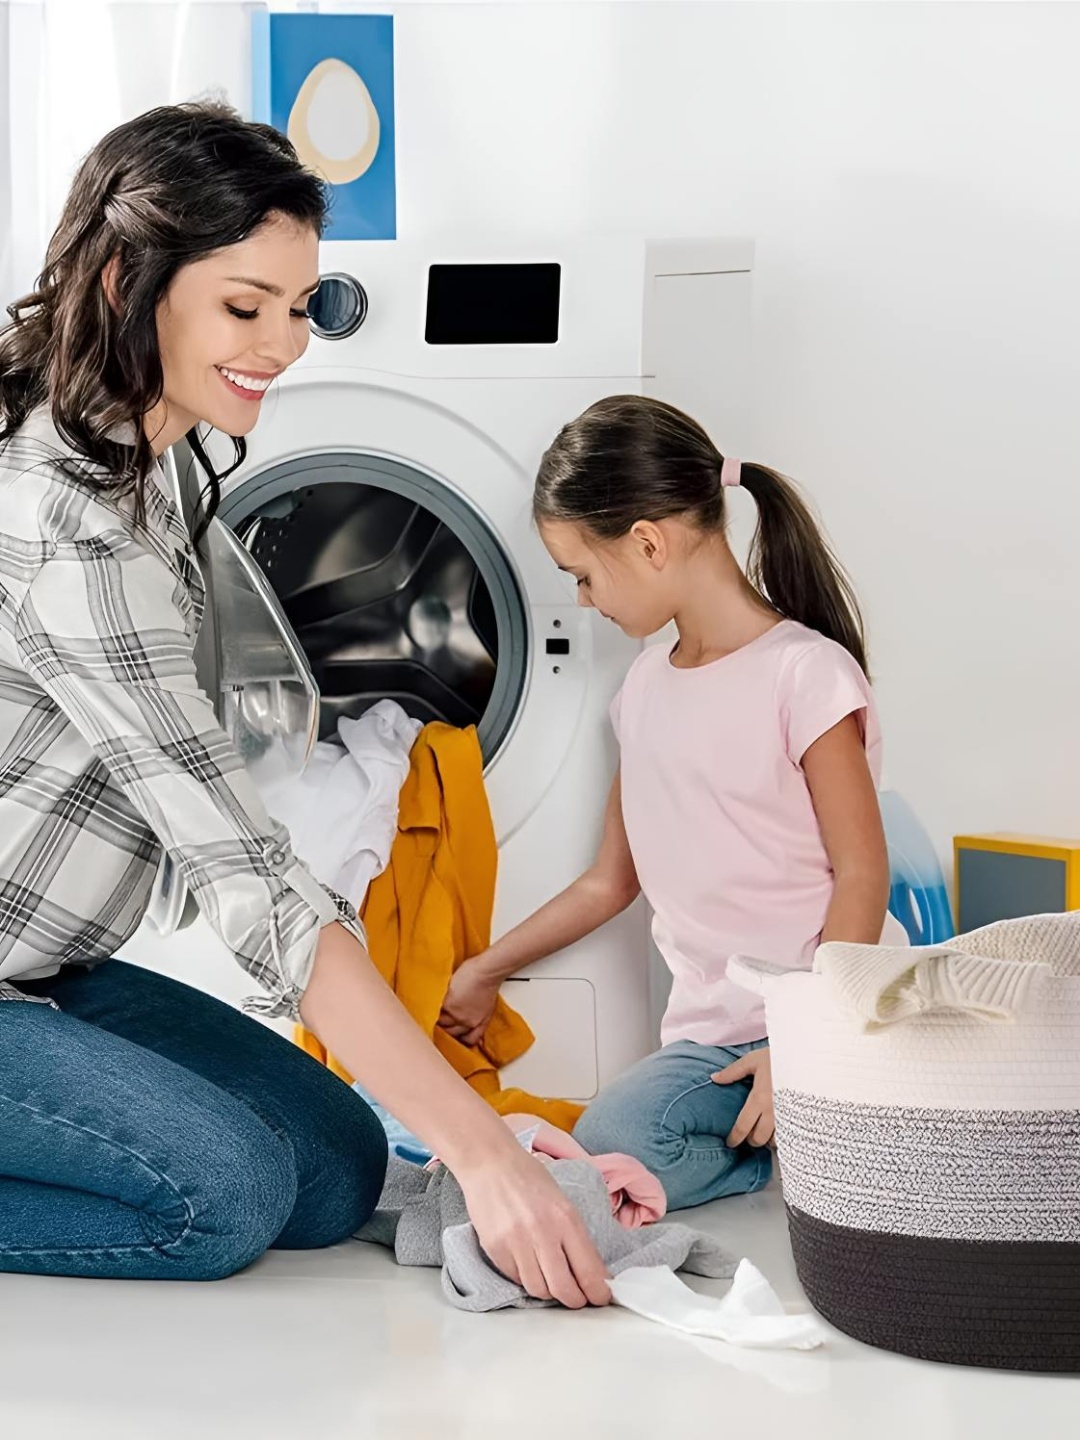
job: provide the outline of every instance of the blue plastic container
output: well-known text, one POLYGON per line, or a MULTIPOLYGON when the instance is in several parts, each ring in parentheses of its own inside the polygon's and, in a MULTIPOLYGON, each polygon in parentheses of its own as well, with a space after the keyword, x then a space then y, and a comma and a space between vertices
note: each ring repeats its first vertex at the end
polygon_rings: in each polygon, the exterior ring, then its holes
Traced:
POLYGON ((890 863, 890 890, 889 911, 905 929, 912 945, 934 945, 953 938, 956 932, 944 876, 936 853, 929 837, 904 799, 895 792, 882 792, 880 800, 890 863))

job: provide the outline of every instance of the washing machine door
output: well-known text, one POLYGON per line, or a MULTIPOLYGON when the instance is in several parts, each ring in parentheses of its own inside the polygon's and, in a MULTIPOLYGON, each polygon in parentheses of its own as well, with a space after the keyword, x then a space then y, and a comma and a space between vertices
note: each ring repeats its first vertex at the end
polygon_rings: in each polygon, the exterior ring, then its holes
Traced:
MULTIPOLYGON (((205 590, 204 614, 195 649, 196 673, 202 688, 212 700, 220 722, 256 780, 290 779, 303 771, 318 734, 320 709, 318 688, 306 656, 272 588, 253 558, 225 523, 215 517, 200 545, 199 561, 205 590)), ((188 446, 182 442, 171 450, 165 469, 190 532, 197 522, 202 475, 188 446)))
POLYGON ((319 732, 319 692, 306 657, 274 593, 255 561, 229 528, 215 518, 206 535, 204 570, 209 572, 208 604, 197 647, 196 665, 203 672, 206 691, 214 697, 219 719, 239 754, 258 781, 294 778, 303 771, 319 732))
MULTIPOLYGON (((205 593, 204 617, 195 647, 196 673, 202 688, 214 704, 218 719, 259 788, 287 781, 302 773, 318 735, 320 710, 318 689, 306 656, 273 591, 255 561, 226 525, 214 518, 201 545, 199 558, 205 593)), ((192 922, 198 909, 168 855, 163 855, 146 919, 159 934, 170 934, 192 922)), ((172 451, 164 469, 190 531, 193 527, 198 507, 200 473, 186 444, 172 451)))

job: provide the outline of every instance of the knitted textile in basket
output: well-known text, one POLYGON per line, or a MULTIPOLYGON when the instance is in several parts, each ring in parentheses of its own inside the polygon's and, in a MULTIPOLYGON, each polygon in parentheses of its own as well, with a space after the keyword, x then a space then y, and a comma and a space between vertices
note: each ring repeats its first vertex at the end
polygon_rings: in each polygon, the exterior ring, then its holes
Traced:
POLYGON ((792 1244, 801 1282, 815 1308, 840 1329, 875 1346, 938 1361, 1018 1369, 1080 1372, 1080 913, 1002 922, 934 948, 910 949, 829 944, 819 948, 812 972, 782 972, 762 961, 732 959, 728 975, 764 995, 771 1046, 779 1160, 792 1244))

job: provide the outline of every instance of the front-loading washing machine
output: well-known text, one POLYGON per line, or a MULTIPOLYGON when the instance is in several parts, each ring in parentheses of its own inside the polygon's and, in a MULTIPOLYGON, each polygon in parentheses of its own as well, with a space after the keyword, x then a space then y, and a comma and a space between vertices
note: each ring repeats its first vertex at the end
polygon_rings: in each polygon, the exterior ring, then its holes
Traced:
MULTIPOLYGON (((477 726, 500 853, 495 935, 515 924, 587 869, 595 853, 616 758, 607 709, 639 645, 575 601, 573 585, 550 563, 531 520, 531 489, 539 457, 563 424, 604 394, 651 393, 693 412, 734 454, 747 443, 752 245, 745 241, 644 241, 617 239, 537 244, 524 253, 477 244, 325 243, 309 350, 266 397, 243 464, 226 482, 219 516, 232 533, 225 547, 276 613, 286 671, 290 647, 307 679, 258 691, 278 697, 268 728, 303 730, 303 695, 317 687, 321 735, 387 696, 419 719, 477 726)), ((594 935, 507 983, 504 994, 537 1034, 534 1048, 505 1073, 508 1082, 539 1093, 585 1100, 657 1043, 647 924, 638 905, 594 935)), ((144 928, 124 953, 234 1001, 250 992, 250 983, 199 919, 165 939, 144 928)), ((234 722, 252 724, 243 684, 267 678, 219 580, 214 608, 234 722)))

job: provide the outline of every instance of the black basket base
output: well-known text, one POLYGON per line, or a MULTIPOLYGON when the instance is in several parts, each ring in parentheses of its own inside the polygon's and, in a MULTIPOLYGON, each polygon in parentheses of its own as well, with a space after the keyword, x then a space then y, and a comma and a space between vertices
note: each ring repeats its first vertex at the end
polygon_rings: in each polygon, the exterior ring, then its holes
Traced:
POLYGON ((813 1218, 788 1206, 789 1229, 800 1282, 814 1308, 839 1330, 869 1345, 926 1360, 972 1366, 1059 1373, 1080 1373, 1080 1233, 1076 1243, 974 1242, 869 1232, 844 1228, 813 1218))

